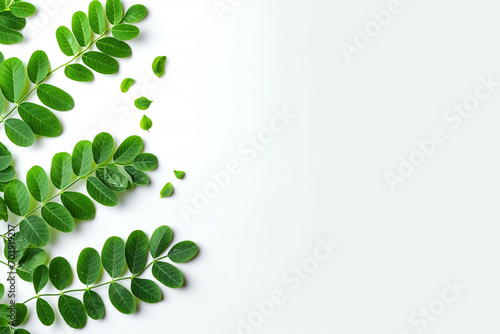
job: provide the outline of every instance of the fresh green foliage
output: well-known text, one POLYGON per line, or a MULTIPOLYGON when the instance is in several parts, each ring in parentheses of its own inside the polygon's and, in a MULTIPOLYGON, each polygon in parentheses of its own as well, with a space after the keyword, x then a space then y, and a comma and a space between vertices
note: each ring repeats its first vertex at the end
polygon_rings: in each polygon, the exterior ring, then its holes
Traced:
POLYGON ((147 14, 147 10, 145 6, 143 5, 137 4, 139 5, 134 5, 130 7, 127 11, 125 15, 125 22, 130 23, 136 23, 144 19, 147 14))
POLYGON ((163 188, 160 193, 161 198, 168 197, 172 195, 173 193, 173 185, 171 183, 167 183, 163 188))
POLYGON ((6 45, 19 43, 23 41, 23 36, 19 31, 23 29, 26 25, 26 18, 33 15, 36 11, 36 7, 32 4, 26 1, 13 0, 0 0, 0 44, 6 44, 6 45))
POLYGON ((121 85, 121 89, 122 93, 124 93, 128 92, 130 88, 135 82, 135 80, 131 78, 127 78, 125 79, 124 79, 121 85))
POLYGON ((145 97, 140 97, 134 101, 134 105, 139 109, 142 110, 146 110, 149 108, 153 101, 151 101, 145 97))
POLYGON ((167 60, 167 57, 165 56, 159 56, 154 59, 152 67, 153 69, 154 74, 160 78, 161 77, 165 74, 165 64, 167 60))
POLYGON ((80 64, 71 64, 65 67, 65 74, 69 79, 80 82, 89 82, 93 80, 94 78, 93 72, 86 67, 80 64))
POLYGON ((134 161, 133 164, 134 167, 142 171, 151 171, 155 169, 158 165, 158 160, 156 156, 152 154, 148 153, 142 153, 137 156, 134 161))
POLYGON ((145 115, 144 115, 142 119, 141 120, 140 125, 142 129, 149 132, 153 125, 153 123, 151 119, 145 115))
POLYGON ((177 179, 183 179, 185 177, 185 173, 184 171, 180 171, 174 170, 174 173, 177 179))

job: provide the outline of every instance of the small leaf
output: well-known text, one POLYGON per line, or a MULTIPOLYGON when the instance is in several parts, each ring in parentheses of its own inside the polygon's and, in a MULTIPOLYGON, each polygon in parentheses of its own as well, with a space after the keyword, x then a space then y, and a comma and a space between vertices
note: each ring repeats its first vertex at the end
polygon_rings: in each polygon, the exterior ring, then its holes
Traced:
POLYGON ((111 277, 112 278, 116 278, 120 276, 123 272, 125 268, 125 243, 121 238, 117 237, 111 237, 107 239, 104 245, 101 253, 102 255, 102 263, 104 268, 111 277))
POLYGON ((35 84, 39 84, 41 82, 45 79, 49 72, 50 68, 49 60, 47 54, 43 51, 39 50, 34 52, 31 57, 28 63, 28 75, 31 82, 35 84))
POLYGON ((100 1, 96 0, 95 0, 90 3, 89 8, 89 17, 90 25, 94 33, 99 34, 99 35, 104 33, 106 24, 105 17, 104 9, 100 1))
POLYGON ((168 226, 161 226, 156 229, 152 236, 150 240, 150 252, 153 258, 157 258, 163 254, 166 250, 170 244, 173 236, 172 231, 168 226))
POLYGON ((6 188, 4 196, 5 201, 11 212, 19 216, 24 216, 28 212, 30 205, 30 197, 27 189, 23 182, 16 180, 12 180, 6 188))
POLYGON ((103 205, 112 207, 118 205, 119 200, 117 195, 103 183, 95 177, 89 177, 87 180, 87 191, 91 197, 99 203, 103 205))
POLYGON ((43 104, 50 108, 60 111, 68 111, 74 108, 74 101, 72 97, 67 93, 61 89, 51 85, 47 84, 40 84, 37 90, 38 97, 43 104))
POLYGON ((153 101, 151 101, 145 97, 140 97, 134 101, 134 105, 139 109, 142 110, 148 110, 153 101))
POLYGON ((0 219, 1 219, 6 222, 8 221, 8 213, 7 206, 3 198, 1 196, 0 199, 0 219))
POLYGON ((58 203, 53 202, 49 202, 44 205, 41 210, 42 217, 46 222, 49 225, 53 228, 64 233, 70 233, 74 228, 74 221, 72 216, 70 212, 62 205, 58 203))
POLYGON ((19 31, 25 28, 27 22, 25 18, 19 18, 15 16, 10 12, 6 11, 2 12, 0 12, 0 25, 13 30, 17 30, 19 31))
POLYGON ((111 30, 112 33, 115 38, 121 41, 127 41, 135 38, 139 35, 140 31, 139 28, 133 25, 125 24, 119 24, 114 26, 111 30))
POLYGON ((95 292, 91 290, 86 290, 83 296, 83 301, 85 309, 89 317, 95 320, 99 320, 103 318, 105 311, 105 306, 103 302, 101 297, 95 292))
POLYGON ((114 155, 114 161, 119 164, 125 164, 133 162, 136 157, 140 154, 143 148, 144 144, 142 138, 138 136, 130 136, 119 146, 114 155))
POLYGON ((61 257, 57 257, 52 259, 49 265, 49 274, 50 280, 52 284, 56 289, 61 291, 68 287, 71 281, 72 277, 72 272, 71 267, 69 263, 65 258, 61 257))
POLYGON ((149 128, 150 130, 153 124, 152 120, 145 115, 144 115, 142 119, 141 120, 140 125, 142 129, 149 132, 149 128))
POLYGON ((72 175, 72 158, 70 154, 63 152, 56 154, 53 158, 50 173, 50 177, 53 184, 57 189, 63 189, 67 187, 71 183, 72 175))
POLYGON ((162 295, 161 291, 157 284, 153 280, 145 279, 133 278, 131 282, 131 290, 134 295, 141 300, 148 303, 156 303, 161 301, 162 295))
POLYGON ((177 179, 183 179, 185 176, 185 172, 183 171, 178 171, 174 170, 174 173, 177 179))
POLYGON ((5 258, 14 263, 17 263, 24 255, 24 253, 29 246, 31 246, 29 242, 25 241, 22 237, 20 233, 15 233, 15 235, 8 238, 4 240, 4 252, 5 258))
POLYGON ((59 136, 62 132, 62 127, 58 119, 51 111, 44 107, 33 103, 27 102, 23 102, 18 108, 19 114, 23 120, 23 121, 27 123, 33 132, 38 135, 48 137, 55 137, 59 136))
POLYGON ((4 145, 0 143, 0 170, 5 170, 12 162, 12 155, 9 151, 4 145))
POLYGON ((60 26, 56 32, 56 36, 58 44, 62 52, 67 56, 75 56, 78 52, 79 49, 77 41, 70 29, 64 26, 60 26))
POLYGON ((19 227, 22 237, 33 245, 37 247, 45 247, 49 243, 50 237, 50 233, 46 222, 41 218, 37 216, 29 216, 22 220, 19 227))
POLYGON ((99 277, 101 269, 101 261, 99 253, 95 249, 91 248, 85 248, 80 254, 78 259, 77 266, 77 270, 78 276, 81 282, 86 285, 91 285, 95 283, 99 277))
POLYGON ((71 327, 75 329, 81 329, 85 326, 87 321, 86 316, 85 309, 81 301, 73 297, 66 295, 60 295, 58 302, 58 307, 61 314, 65 322, 71 327))
MULTIPOLYGON (((18 101, 22 95, 24 89, 26 77, 24 64, 20 59, 16 58, 9 58, 2 62, 0 66, 0 86, 5 97, 9 102, 14 103, 18 101)), ((1 37, 2 28, 0 31, 0 42, 2 42, 1 37)))
POLYGON ((119 70, 119 65, 117 61, 113 58, 103 53, 95 51, 90 51, 83 54, 82 57, 83 62, 89 67, 95 71, 102 74, 116 74, 119 70))
POLYGON ((31 146, 34 142, 35 138, 33 131, 26 122, 14 118, 10 118, 5 121, 5 132, 8 138, 16 145, 23 147, 27 147, 31 146))
POLYGON ((111 155, 113 151, 114 141, 112 136, 109 133, 103 132, 97 135, 94 139, 92 149, 95 163, 99 165, 107 161, 111 155))
POLYGON ((89 20, 86 14, 82 11, 78 11, 73 15, 72 22, 72 29, 75 36, 80 46, 85 47, 90 44, 91 36, 91 30, 89 20))
POLYGON ((173 262, 178 263, 184 263, 190 261, 198 252, 198 246, 194 242, 190 241, 183 241, 173 246, 171 250, 169 251, 168 256, 173 262))
POLYGON ((86 196, 80 193, 76 192, 67 192, 62 193, 61 198, 62 203, 68 210, 75 219, 84 220, 92 220, 95 216, 95 207, 92 201, 86 196))
POLYGON ((48 178, 46 173, 41 166, 33 166, 28 172, 26 181, 29 191, 34 198, 39 202, 43 202, 47 197, 49 193, 50 186, 48 178))
POLYGON ((140 4, 136 4, 136 5, 131 6, 127 11, 125 15, 125 22, 130 23, 136 23, 142 20, 147 14, 147 10, 145 6, 140 4))
POLYGON ((47 285, 49 278, 49 271, 47 266, 42 264, 43 265, 40 265, 34 270, 33 275, 33 284, 36 294, 37 294, 47 285))
POLYGON ((127 240, 125 247, 125 251, 126 261, 128 267, 130 271, 133 275, 137 275, 141 273, 144 268, 146 264, 148 252, 148 239, 146 235, 143 231, 137 230, 132 232, 127 240))
POLYGON ((150 181, 149 177, 143 172, 131 166, 125 166, 124 168, 128 174, 129 174, 132 179, 132 182, 137 185, 147 185, 151 182, 150 181))
POLYGON ((18 32, 5 27, 1 25, 0 26, 0 44, 9 45, 16 44, 22 42, 24 38, 22 34, 18 32))
POLYGON ((0 182, 4 183, 7 182, 11 181, 15 176, 16 174, 15 169, 11 166, 10 166, 5 169, 6 170, 0 171, 0 182))
POLYGON ((65 67, 65 71, 64 72, 67 77, 72 80, 79 82, 91 82, 94 78, 93 72, 83 65, 79 64, 70 64, 65 67))
POLYGON ((4 285, 0 283, 0 299, 3 298, 5 291, 5 287, 4 285))
POLYGON ((163 198, 171 196, 173 193, 173 187, 171 183, 167 183, 163 188, 160 193, 161 198, 163 198))
POLYGON ((124 42, 111 37, 106 37, 97 41, 96 44, 97 48, 102 52, 116 58, 126 58, 132 56, 132 50, 128 44, 124 42))
POLYGON ((19 265, 16 269, 18 276, 22 279, 29 282, 33 280, 33 273, 36 268, 45 262, 47 257, 46 253, 43 249, 37 248, 27 248, 24 253, 23 257, 19 261, 19 265))
POLYGON ((124 93, 128 92, 130 88, 135 82, 135 80, 131 78, 127 78, 125 79, 124 79, 121 85, 121 89, 122 93, 124 93))
POLYGON ((19 326, 22 324, 23 324, 26 319, 28 312, 28 310, 25 304, 21 303, 16 303, 15 306, 15 317, 12 322, 11 321, 12 326, 19 326))
POLYGON ((159 261, 155 262, 152 268, 152 273, 155 278, 161 283, 170 288, 180 288, 184 283, 184 279, 182 273, 174 266, 168 263, 159 261))
POLYGON ((36 307, 37 315, 41 323, 46 326, 50 326, 54 323, 55 319, 55 314, 52 308, 48 302, 41 298, 37 299, 36 307))
POLYGON ((13 15, 19 18, 25 18, 31 16, 36 12, 36 8, 33 4, 26 2, 22 1, 18 1, 20 2, 14 2, 14 3, 10 5, 10 10, 13 15))
POLYGON ((119 23, 122 21, 123 17, 123 6, 120 0, 107 0, 106 3, 106 14, 108 19, 110 23, 114 25, 119 23))
POLYGON ((156 156, 152 154, 148 153, 143 153, 138 155, 135 159, 133 163, 133 166, 138 169, 144 171, 151 171, 157 168, 158 164, 158 160, 156 156))
POLYGON ((90 141, 84 140, 77 143, 74 149, 72 156, 72 166, 74 174, 81 177, 89 173, 91 169, 93 161, 92 144, 90 141))
POLYGON ((135 311, 136 305, 134 297, 130 291, 121 285, 117 283, 111 283, 109 287, 109 297, 111 302, 116 309, 122 313, 127 314, 131 314, 135 311))
POLYGON ((96 172, 96 177, 108 188, 113 191, 118 192, 123 192, 127 190, 129 186, 129 182, 126 176, 120 173, 117 168, 111 165, 104 167, 98 168, 96 172))
POLYGON ((153 62, 153 66, 152 66, 154 74, 158 77, 161 78, 165 73, 165 64, 167 60, 167 57, 165 56, 159 56, 158 58, 157 56, 153 62))

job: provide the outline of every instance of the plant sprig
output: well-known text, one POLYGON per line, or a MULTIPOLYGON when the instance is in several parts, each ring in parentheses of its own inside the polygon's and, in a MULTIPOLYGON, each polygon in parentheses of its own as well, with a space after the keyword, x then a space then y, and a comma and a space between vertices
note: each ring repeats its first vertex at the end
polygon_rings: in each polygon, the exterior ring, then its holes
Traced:
POLYGON ((20 43, 24 40, 24 35, 20 32, 26 25, 26 18, 32 16, 36 11, 36 7, 32 4, 26 1, 12 0, 0 0, 0 44, 8 45, 20 43))

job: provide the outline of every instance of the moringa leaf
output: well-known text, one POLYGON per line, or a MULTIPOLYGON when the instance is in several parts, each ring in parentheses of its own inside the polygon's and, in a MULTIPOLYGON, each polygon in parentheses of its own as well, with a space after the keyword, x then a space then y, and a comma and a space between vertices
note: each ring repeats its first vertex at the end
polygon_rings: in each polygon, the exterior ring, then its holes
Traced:
POLYGON ((144 144, 142 138, 138 136, 131 136, 126 139, 121 144, 116 151, 113 158, 114 158, 115 163, 121 164, 125 164, 133 162, 136 157, 140 154, 143 148, 144 144))
POLYGON ((75 219, 84 220, 90 220, 94 218, 96 210, 94 205, 92 201, 86 196, 80 193, 76 192, 69 192, 67 191, 61 194, 61 200, 63 204, 68 210, 75 219))
POLYGON ((116 278, 120 276, 123 272, 125 268, 125 243, 121 238, 117 237, 111 237, 107 239, 104 245, 101 253, 102 255, 102 262, 103 266, 106 271, 112 278, 116 278))
POLYGON ((112 33, 115 38, 121 41, 127 41, 135 38, 139 35, 140 31, 139 28, 133 25, 125 24, 119 24, 114 26, 111 30, 112 33))
POLYGON ((154 232, 150 240, 150 252, 153 258, 157 258, 164 253, 170 244, 173 236, 172 231, 168 226, 159 226, 154 232))
POLYGON ((102 74, 116 74, 119 70, 119 65, 117 61, 113 58, 103 53, 95 51, 90 51, 83 54, 82 57, 83 62, 89 67, 95 71, 102 74))
MULTIPOLYGON (((6 222, 8 221, 8 213, 7 206, 3 198, 1 196, 0 198, 0 219, 6 222)), ((8 256, 5 257, 8 258, 8 256)))
POLYGON ((28 212, 30 205, 30 197, 27 189, 23 182, 16 180, 12 180, 8 185, 5 190, 4 198, 7 205, 11 212, 19 216, 24 216, 28 212))
POLYGON ((33 284, 35 291, 37 294, 47 285, 49 278, 49 271, 47 266, 43 264, 41 265, 40 265, 34 270, 33 275, 33 284))
POLYGON ((109 297, 112 304, 116 309, 122 313, 127 314, 131 314, 136 310, 136 305, 134 297, 132 293, 127 289, 121 285, 114 282, 110 284, 108 292, 109 297))
POLYGON ((133 164, 134 167, 142 171, 151 171, 157 168, 158 164, 158 160, 156 156, 150 153, 142 153, 137 156, 134 161, 133 164))
POLYGON ((10 166, 5 169, 6 170, 0 171, 0 182, 4 183, 7 182, 11 181, 15 176, 16 174, 15 169, 11 166, 10 166))
POLYGON ((127 240, 125 247, 125 252, 126 262, 129 269, 132 275, 136 275, 140 274, 143 270, 146 264, 148 253, 148 238, 144 232, 140 230, 136 230, 131 233, 127 240))
POLYGON ((78 276, 81 282, 86 285, 91 285, 95 283, 99 277, 101 270, 101 261, 99 253, 95 249, 88 247, 90 248, 86 248, 80 253, 77 264, 77 270, 78 276))
POLYGON ((34 134, 32 130, 27 123, 21 120, 13 118, 5 120, 5 131, 8 138, 15 144, 21 147, 27 147, 31 146, 34 142, 35 138, 34 134))
POLYGON ((121 92, 124 93, 128 92, 130 88, 135 82, 135 80, 131 78, 128 78, 124 79, 121 85, 121 92))
POLYGON ((141 120, 140 125, 142 129, 149 132, 149 131, 153 125, 153 123, 151 119, 145 115, 144 115, 142 119, 141 120))
POLYGON ((41 218, 37 216, 32 215, 22 220, 19 227, 20 231, 22 237, 31 244, 37 247, 45 247, 49 243, 50 237, 50 232, 48 228, 47 223, 41 218))
POLYGON ((22 324, 23 324, 26 319, 28 312, 28 310, 25 304, 21 303, 15 303, 15 314, 14 318, 11 323, 12 326, 18 326, 22 324))
POLYGON ((2 12, 0 12, 0 25, 6 28, 19 31, 25 28, 27 22, 25 18, 19 18, 15 16, 10 12, 6 11, 2 12))
POLYGON ((147 14, 147 10, 145 6, 140 4, 136 4, 136 5, 131 6, 127 11, 125 15, 125 22, 130 23, 136 23, 142 20, 147 14))
POLYGON ((56 36, 58 44, 62 52, 67 56, 74 56, 78 53, 79 49, 78 43, 75 37, 68 27, 60 26, 56 32, 56 36))
POLYGON ((24 38, 22 34, 18 32, 0 25, 0 44, 9 45, 16 44, 22 42, 24 38))
POLYGON ((87 321, 86 316, 85 309, 82 302, 78 299, 67 295, 61 295, 58 300, 58 308, 65 322, 71 327, 75 329, 81 329, 85 326, 87 321))
POLYGON ((39 50, 34 52, 31 57, 28 63, 27 72, 28 70, 28 76, 31 82, 35 84, 38 84, 44 80, 47 76, 49 72, 50 68, 49 60, 47 54, 43 51, 39 50))
POLYGON ((66 76, 67 77, 72 80, 80 82, 89 82, 93 80, 94 76, 92 72, 88 68, 83 65, 79 64, 70 64, 65 67, 65 71, 64 72, 66 76))
POLYGON ((125 166, 124 168, 125 170, 130 176, 132 178, 132 182, 137 185, 147 185, 151 182, 150 181, 149 177, 143 172, 131 166, 125 166))
POLYGON ((123 192, 127 190, 129 186, 129 181, 127 177, 121 173, 117 168, 111 165, 104 167, 98 168, 96 171, 96 177, 108 188, 113 191, 118 192, 123 192))
MULTIPOLYGON (((23 90, 25 85, 26 76, 25 72, 25 68, 21 60, 17 58, 9 58, 2 62, 0 66, 0 86, 5 97, 9 102, 14 103, 18 101, 22 95, 23 90)), ((0 30, 0 36, 1 34, 1 28, 0 30)), ((0 41, 1 43, 1 36, 0 41)))
POLYGON ((55 314, 52 308, 48 302, 41 298, 37 298, 36 307, 36 309, 37 315, 41 323, 46 326, 50 326, 54 323, 55 319, 55 314))
POLYGON ((4 252, 5 258, 14 263, 17 263, 24 255, 24 253, 29 246, 31 246, 29 242, 25 241, 22 237, 20 233, 15 233, 14 236, 4 240, 4 252))
POLYGON ((72 166, 74 174, 81 177, 89 173, 91 169, 93 161, 92 144, 90 141, 84 140, 77 143, 74 149, 72 156, 72 166))
POLYGON ((99 203, 103 205, 112 207, 118 205, 119 200, 117 195, 103 183, 95 177, 89 177, 87 180, 87 191, 92 198, 99 203))
POLYGON ((24 252, 23 256, 19 261, 19 265, 16 269, 18 276, 22 279, 29 282, 33 280, 33 275, 34 271, 37 267, 45 262, 47 257, 46 253, 43 249, 39 248, 27 248, 24 252))
POLYGON ((33 103, 27 102, 23 102, 18 108, 19 114, 23 120, 23 121, 27 123, 33 132, 38 135, 48 137, 55 137, 59 136, 62 132, 62 127, 57 117, 48 109, 42 106, 33 103))
POLYGON ((162 294, 160 289, 154 281, 147 279, 133 278, 131 282, 131 290, 134 295, 142 301, 149 303, 156 303, 162 300, 162 294))
POLYGON ((151 101, 145 97, 139 97, 141 98, 137 98, 134 102, 135 107, 141 110, 146 110, 149 108, 153 101, 151 101))
POLYGON ((123 12, 124 14, 123 6, 120 0, 107 0, 106 3, 106 14, 109 21, 112 25, 113 25, 117 24, 121 22, 123 18, 123 12))
POLYGON ((95 320, 99 320, 103 318, 105 311, 105 306, 103 302, 101 297, 95 292, 91 290, 86 290, 83 296, 83 301, 85 309, 89 317, 95 320))
POLYGON ((170 260, 176 263, 184 263, 190 261, 198 252, 198 246, 194 242, 190 241, 183 241, 173 246, 169 252, 168 256, 170 260))
POLYGON ((40 84, 37 90, 38 97, 43 104, 50 108, 60 111, 68 111, 74 108, 74 101, 72 97, 67 93, 61 89, 57 87, 47 84, 40 84))
POLYGON ((95 0, 90 3, 89 8, 89 18, 90 26, 94 33, 98 34, 100 35, 104 33, 106 25, 106 22, 104 9, 100 1, 96 0, 95 0))
POLYGON ((49 180, 45 171, 42 167, 38 166, 34 166, 28 171, 26 181, 28 189, 31 194, 38 202, 42 202, 46 200, 47 196, 48 196, 50 187, 49 180))
POLYGON ((173 193, 173 187, 171 183, 167 183, 163 188, 160 193, 161 198, 163 198, 171 196, 173 193))
POLYGON ((184 171, 180 171, 174 170, 174 173, 177 179, 183 179, 185 177, 185 173, 184 171))
POLYGON ((65 258, 61 257, 56 257, 52 259, 49 265, 49 277, 52 284, 56 289, 61 291, 68 287, 72 279, 72 272, 71 267, 69 263, 65 258))
POLYGON ((91 40, 91 30, 89 20, 86 14, 82 11, 78 11, 74 13, 72 20, 72 30, 76 39, 78 43, 81 47, 85 47, 89 45, 91 40))
POLYGON ((67 187, 71 183, 72 175, 72 159, 71 155, 65 152, 62 152, 57 154, 53 157, 52 162, 50 173, 50 178, 54 186, 58 189, 63 189, 67 187))
POLYGON ((42 207, 41 212, 43 218, 49 226, 55 229, 64 233, 70 233, 74 228, 74 221, 72 216, 70 212, 62 205, 58 203, 53 202, 49 202, 42 207))
POLYGON ((113 57, 120 58, 126 58, 132 56, 132 50, 128 44, 124 42, 114 38, 110 37, 106 37, 97 41, 96 44, 97 48, 102 52, 113 57))
POLYGON ((152 67, 155 75, 160 78, 165 74, 165 64, 167 60, 167 57, 165 56, 159 56, 154 59, 152 67))
POLYGON ((11 4, 9 8, 10 8, 11 13, 15 16, 19 18, 25 18, 31 16, 36 12, 36 8, 33 4, 23 1, 19 1, 11 4))
POLYGON ((158 261, 154 263, 152 269, 152 273, 155 278, 161 283, 170 288, 180 288, 184 283, 184 279, 182 273, 174 266, 170 264, 165 262, 158 261))
POLYGON ((9 151, 4 145, 0 143, 0 170, 5 170, 12 162, 12 155, 9 151))

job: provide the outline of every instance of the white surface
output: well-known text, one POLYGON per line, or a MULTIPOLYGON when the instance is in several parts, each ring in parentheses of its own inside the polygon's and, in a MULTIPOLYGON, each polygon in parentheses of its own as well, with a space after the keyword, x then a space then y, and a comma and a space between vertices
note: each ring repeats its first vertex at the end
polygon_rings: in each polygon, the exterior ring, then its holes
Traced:
MULTIPOLYGON (((152 186, 139 188, 124 196, 118 209, 99 206, 95 221, 81 223, 71 235, 56 234, 49 249, 51 256, 65 255, 74 265, 81 249, 90 246, 100 249, 108 236, 117 235, 126 238, 131 231, 141 228, 151 234, 158 225, 168 224, 174 229, 176 241, 191 239, 198 243, 202 251, 194 262, 180 266, 189 285, 177 291, 163 289, 165 299, 157 305, 140 304, 139 313, 128 317, 119 313, 106 300, 107 312, 104 321, 90 321, 82 333, 133 333, 158 329, 171 333, 236 334, 240 316, 245 319, 256 310, 254 303, 269 298, 274 290, 283 290, 287 299, 252 332, 265 334, 340 333, 417 333, 424 326, 409 323, 409 318, 422 307, 436 306, 448 279, 466 285, 465 291, 428 325, 426 333, 451 333, 498 332, 500 305, 499 201, 500 197, 500 100, 498 92, 481 104, 480 108, 455 131, 442 118, 445 111, 474 92, 479 76, 492 75, 500 81, 499 1, 402 1, 404 9, 349 65, 340 50, 341 42, 352 43, 355 27, 371 22, 370 11, 385 9, 390 1, 316 0, 244 0, 221 21, 210 0, 172 1, 148 1, 149 17, 140 24, 141 38, 132 42, 134 57, 121 61, 120 74, 108 78, 98 74, 93 84, 73 84, 59 72, 49 82, 64 87, 76 98, 77 108, 61 116, 65 132, 60 138, 38 140, 34 148, 13 150, 19 175, 23 176, 34 163, 49 169, 52 154, 71 150, 76 142, 99 130, 109 130, 118 141, 136 133, 144 137, 147 150, 160 156, 160 168, 152 174, 152 186), (123 78, 132 77, 142 81, 150 75, 150 63, 157 55, 168 55, 168 71, 158 88, 132 94, 147 96, 155 101, 148 113, 155 123, 150 135, 138 127, 143 113, 123 106, 119 85, 123 78), (397 169, 399 155, 408 156, 416 147, 413 141, 428 138, 437 126, 445 129, 449 139, 393 193, 384 180, 384 172, 397 169), (221 172, 232 160, 240 162, 242 170, 207 206, 187 222, 179 210, 184 205, 191 205, 196 192, 211 182, 210 172, 221 172), (296 118, 249 163, 237 148, 268 125, 275 110, 286 108, 296 118), (292 284, 282 278, 293 265, 307 261, 318 245, 316 239, 331 236, 341 247, 292 292, 292 284), (166 181, 173 181, 176 196, 162 200, 157 195, 166 181), (186 170, 188 176, 182 181, 174 180, 172 169, 186 170)), ((73 12, 86 9, 89 1, 68 1, 20 47, 1 47, 6 56, 17 56, 27 61, 32 50, 46 49, 54 67, 66 59, 58 50, 54 34, 58 25, 69 24, 73 12)), ((71 333, 58 316, 54 329, 41 328, 33 312, 27 328, 34 333, 71 333)), ((22 285, 23 295, 32 296, 31 286, 22 285)), ((81 286, 75 279, 72 288, 81 286)))

